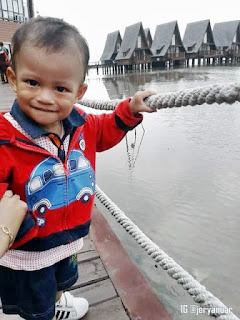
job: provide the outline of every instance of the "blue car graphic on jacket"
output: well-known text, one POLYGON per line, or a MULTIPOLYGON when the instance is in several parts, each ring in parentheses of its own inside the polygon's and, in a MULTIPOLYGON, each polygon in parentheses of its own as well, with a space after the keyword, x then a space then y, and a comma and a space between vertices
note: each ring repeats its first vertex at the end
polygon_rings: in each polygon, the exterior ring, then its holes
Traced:
MULTIPOLYGON (((53 210, 59 208, 77 200, 86 203, 89 201, 95 190, 95 178, 93 169, 89 161, 80 150, 72 150, 68 158, 67 165, 68 173, 66 174, 62 163, 55 158, 50 157, 44 160, 35 167, 31 174, 28 182, 26 186, 26 193, 29 210, 33 211, 37 210, 40 216, 41 216, 49 209, 53 210)), ((37 224, 41 224, 41 220, 40 218, 37 224)))

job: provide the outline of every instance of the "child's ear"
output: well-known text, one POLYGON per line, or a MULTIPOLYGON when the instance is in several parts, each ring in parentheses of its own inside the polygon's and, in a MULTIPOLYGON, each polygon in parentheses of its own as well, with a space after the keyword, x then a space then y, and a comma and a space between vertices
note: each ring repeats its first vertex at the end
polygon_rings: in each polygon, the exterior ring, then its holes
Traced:
POLYGON ((8 81, 11 87, 15 93, 17 92, 16 79, 16 74, 14 70, 10 67, 9 66, 6 72, 7 74, 8 81))
POLYGON ((76 97, 76 101, 80 100, 82 98, 86 91, 88 87, 87 84, 84 83, 83 85, 79 87, 76 97))

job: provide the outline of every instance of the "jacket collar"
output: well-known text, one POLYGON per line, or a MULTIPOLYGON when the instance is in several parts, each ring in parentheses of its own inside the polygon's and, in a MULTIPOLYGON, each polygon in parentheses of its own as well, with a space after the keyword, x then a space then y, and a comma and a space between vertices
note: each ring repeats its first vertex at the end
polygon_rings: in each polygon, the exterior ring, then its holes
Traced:
MULTIPOLYGON (((12 108, 10 112, 13 117, 28 134, 34 139, 39 137, 50 133, 43 129, 39 126, 39 125, 25 114, 21 109, 16 99, 13 104, 12 108)), ((72 111, 69 116, 62 121, 64 126, 65 134, 70 134, 72 131, 74 127, 78 127, 87 121, 79 114, 79 112, 73 107, 72 111)))

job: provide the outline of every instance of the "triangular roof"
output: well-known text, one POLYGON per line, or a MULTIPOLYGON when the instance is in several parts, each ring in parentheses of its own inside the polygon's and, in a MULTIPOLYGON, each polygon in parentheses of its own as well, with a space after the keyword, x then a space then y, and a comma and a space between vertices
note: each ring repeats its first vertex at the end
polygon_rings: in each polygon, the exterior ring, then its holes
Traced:
POLYGON ((215 23, 213 30, 213 34, 215 45, 218 47, 230 47, 237 32, 240 22, 240 20, 234 20, 236 21, 232 21, 217 23, 215 23))
POLYGON ((119 51, 115 59, 116 60, 127 59, 131 58, 132 54, 136 47, 137 43, 138 35, 140 34, 142 35, 145 47, 148 48, 148 47, 145 35, 142 24, 142 22, 138 22, 138 23, 126 27, 121 46, 119 51))
POLYGON ((149 41, 150 46, 148 47, 151 47, 152 43, 152 38, 150 30, 150 28, 145 28, 144 31, 147 42, 149 41))
POLYGON ((112 59, 112 55, 117 52, 117 50, 116 45, 118 41, 122 42, 121 36, 119 31, 114 31, 116 32, 109 33, 107 36, 107 37, 103 53, 100 59, 100 60, 104 61, 105 60, 110 60, 112 59))
POLYGON ((163 56, 166 54, 169 47, 171 43, 172 39, 175 30, 176 28, 176 33, 179 39, 180 43, 180 45, 183 45, 180 34, 177 21, 174 21, 166 23, 157 26, 156 29, 151 49, 153 56, 163 56), (160 53, 157 53, 158 50, 161 50, 160 53))
POLYGON ((208 28, 210 25, 210 20, 209 19, 190 23, 188 23, 185 32, 183 39, 183 44, 187 52, 195 53, 199 51, 200 47, 203 42, 205 33, 206 33, 208 28), (188 50, 189 47, 192 47, 192 50, 188 50))

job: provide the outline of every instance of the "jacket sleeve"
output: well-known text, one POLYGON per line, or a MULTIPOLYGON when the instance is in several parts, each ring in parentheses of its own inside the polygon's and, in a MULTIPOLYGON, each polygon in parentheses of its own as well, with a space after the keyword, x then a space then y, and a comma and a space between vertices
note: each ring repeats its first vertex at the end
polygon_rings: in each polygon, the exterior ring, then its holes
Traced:
POLYGON ((8 160, 7 156, 5 156, 5 154, 2 149, 5 147, 0 147, 0 152, 1 156, 0 159, 0 199, 1 199, 3 195, 8 188, 9 185, 8 180, 11 174, 10 172, 11 170, 8 164, 7 160, 8 160))
POLYGON ((5 60, 6 67, 7 66, 9 66, 10 62, 9 64, 9 60, 6 52, 4 52, 5 60))
POLYGON ((95 121, 96 139, 96 151, 100 152, 109 149, 121 141, 128 131, 136 127, 143 120, 143 116, 139 113, 136 117, 131 113, 129 105, 130 98, 123 101, 118 104, 118 105, 112 113, 97 115, 90 115, 87 117, 91 117, 90 121, 95 121))

